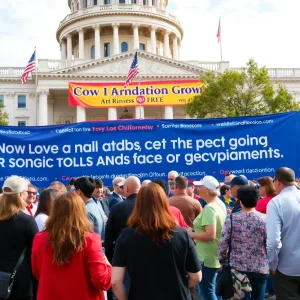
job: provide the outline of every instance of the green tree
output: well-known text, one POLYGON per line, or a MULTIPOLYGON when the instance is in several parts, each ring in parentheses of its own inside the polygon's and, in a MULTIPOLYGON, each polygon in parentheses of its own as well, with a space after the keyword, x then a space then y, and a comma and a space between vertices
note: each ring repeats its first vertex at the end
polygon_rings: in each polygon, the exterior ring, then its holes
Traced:
POLYGON ((9 124, 8 120, 9 116, 8 113, 7 113, 3 111, 3 107, 4 106, 0 105, 0 126, 4 126, 9 124))
POLYGON ((284 85, 278 84, 276 85, 272 83, 266 67, 259 68, 252 58, 247 62, 247 67, 240 70, 226 70, 224 73, 216 74, 210 71, 201 76, 200 80, 204 82, 204 89, 202 94, 194 97, 192 101, 185 106, 185 112, 191 117, 203 118, 206 117, 226 117, 258 115, 292 111, 300 109, 300 105, 296 102, 293 97, 288 91, 284 85))

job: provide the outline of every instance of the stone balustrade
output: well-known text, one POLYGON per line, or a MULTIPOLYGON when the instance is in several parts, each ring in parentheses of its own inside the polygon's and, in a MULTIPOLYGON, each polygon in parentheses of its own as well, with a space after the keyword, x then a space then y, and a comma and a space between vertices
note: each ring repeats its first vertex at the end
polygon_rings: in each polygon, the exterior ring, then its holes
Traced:
POLYGON ((81 16, 85 16, 89 14, 102 13, 100 12, 106 13, 104 12, 117 11, 124 12, 128 11, 133 12, 144 12, 153 14, 159 16, 163 16, 169 19, 179 25, 181 25, 179 21, 176 17, 165 10, 160 9, 156 7, 143 5, 127 4, 113 4, 109 5, 99 5, 92 7, 84 8, 74 12, 68 15, 61 21, 59 26, 61 26, 65 23, 71 20, 81 16))
POLYGON ((4 77, 8 78, 13 77, 21 77, 25 68, 15 67, 0 67, 0 77, 4 77))
MULTIPOLYGON (((38 59, 38 73, 45 73, 71 67, 88 61, 90 60, 78 59, 73 60, 47 59, 38 59)), ((268 68, 270 78, 300 78, 300 68, 268 68)), ((229 62, 212 62, 190 61, 183 61, 185 62, 208 70, 213 71, 221 72, 229 68, 229 62)), ((0 78, 4 78, 21 77, 21 76, 25 68, 17 67, 0 67, 0 78)), ((230 68, 230 70, 242 71, 244 68, 230 68)))
POLYGON ((72 67, 79 64, 86 62, 88 61, 83 59, 67 60, 62 60, 56 59, 58 60, 52 59, 39 59, 38 62, 38 72, 41 73, 49 72, 66 68, 72 67))

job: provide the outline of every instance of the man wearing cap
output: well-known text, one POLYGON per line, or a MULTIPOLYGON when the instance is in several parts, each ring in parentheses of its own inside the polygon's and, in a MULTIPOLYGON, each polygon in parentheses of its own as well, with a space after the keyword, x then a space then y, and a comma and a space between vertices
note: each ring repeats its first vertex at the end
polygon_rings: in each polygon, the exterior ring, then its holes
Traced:
MULTIPOLYGON (((241 175, 233 178, 230 183, 231 189, 231 191, 232 197, 237 198, 237 191, 241 186, 245 186, 249 185, 248 180, 245 176, 241 175)), ((235 213, 241 211, 241 208, 239 200, 237 200, 233 208, 231 213, 235 213)))
POLYGON ((109 208, 110 209, 117 204, 124 200, 123 197, 124 196, 123 189, 125 178, 121 177, 117 177, 115 178, 114 178, 113 182, 112 182, 114 190, 108 198, 109 208))
POLYGON ((234 177, 236 177, 236 175, 230 173, 230 171, 226 173, 225 176, 224 180, 224 184, 229 185, 230 185, 231 182, 234 177))
POLYGON ((267 209, 267 251, 270 264, 270 269, 275 279, 276 299, 300 299, 300 249, 299 245, 300 239, 300 192, 295 185, 295 174, 293 170, 288 168, 281 168, 276 171, 275 175, 274 184, 277 194, 268 204, 267 209))

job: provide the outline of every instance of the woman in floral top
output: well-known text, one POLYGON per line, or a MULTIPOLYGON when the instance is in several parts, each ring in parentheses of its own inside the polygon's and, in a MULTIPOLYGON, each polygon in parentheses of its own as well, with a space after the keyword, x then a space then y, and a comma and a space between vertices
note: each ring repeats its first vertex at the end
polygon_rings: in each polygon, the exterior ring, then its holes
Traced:
MULTIPOLYGON (((255 210, 259 196, 258 192, 255 187, 249 186, 241 186, 237 192, 237 197, 240 201, 242 209, 241 211, 232 215, 232 229, 230 261, 230 266, 241 273, 247 275, 252 287, 252 292, 246 295, 245 299, 263 300, 269 272, 269 266, 266 249, 266 217, 255 210)), ((219 246, 219 260, 221 264, 224 264, 227 259, 227 255, 230 241, 231 223, 230 218, 228 217, 223 228, 222 234, 219 246)))

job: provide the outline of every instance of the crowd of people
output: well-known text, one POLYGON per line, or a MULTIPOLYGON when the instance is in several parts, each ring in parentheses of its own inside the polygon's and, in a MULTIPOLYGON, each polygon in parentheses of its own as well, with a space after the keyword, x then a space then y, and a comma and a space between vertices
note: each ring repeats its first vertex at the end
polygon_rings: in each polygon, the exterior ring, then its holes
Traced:
POLYGON ((0 299, 19 300, 101 300, 106 299, 129 300, 255 299, 276 298, 280 300, 300 299, 300 195, 294 171, 288 168, 279 168, 273 177, 263 177, 251 182, 243 175, 227 174, 221 184, 213 176, 206 176, 199 181, 189 180, 172 170, 168 175, 168 181, 161 178, 142 181, 135 176, 114 178, 111 189, 104 187, 102 180, 87 177, 73 178, 67 187, 60 182, 54 182, 38 194, 38 189, 25 179, 17 176, 9 177, 3 184, 0 202, 0 299), (222 274, 226 267, 230 271, 229 282, 225 282, 230 295, 226 297, 221 287, 224 280, 222 274))

